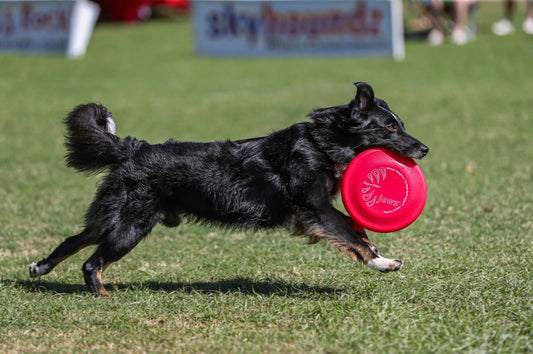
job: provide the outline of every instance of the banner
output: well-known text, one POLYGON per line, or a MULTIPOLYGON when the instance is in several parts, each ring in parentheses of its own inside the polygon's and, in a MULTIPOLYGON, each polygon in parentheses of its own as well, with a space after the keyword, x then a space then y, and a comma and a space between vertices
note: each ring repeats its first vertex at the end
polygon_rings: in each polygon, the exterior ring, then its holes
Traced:
POLYGON ((84 55, 90 37, 99 12, 99 6, 86 0, 34 0, 32 1, 0 1, 0 52, 9 53, 55 53, 64 54, 70 57, 79 57, 84 55))
POLYGON ((193 4, 194 25, 197 51, 204 55, 237 56, 305 56, 309 55, 328 56, 391 56, 400 60, 404 58, 403 24, 401 0, 379 0, 323 1, 301 0, 259 1, 254 0, 242 1, 196 0, 193 4))

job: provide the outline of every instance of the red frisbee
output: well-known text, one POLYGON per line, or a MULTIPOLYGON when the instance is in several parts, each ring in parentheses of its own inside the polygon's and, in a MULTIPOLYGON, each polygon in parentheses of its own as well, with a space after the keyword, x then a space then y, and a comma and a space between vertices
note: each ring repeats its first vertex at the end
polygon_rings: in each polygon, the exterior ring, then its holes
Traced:
POLYGON ((344 174, 341 187, 341 192, 344 205, 351 217, 363 227, 376 232, 390 232, 399 230, 408 226, 419 216, 425 205, 427 194, 427 186, 422 170, 412 159, 386 149, 374 148, 360 153, 348 166, 344 174))

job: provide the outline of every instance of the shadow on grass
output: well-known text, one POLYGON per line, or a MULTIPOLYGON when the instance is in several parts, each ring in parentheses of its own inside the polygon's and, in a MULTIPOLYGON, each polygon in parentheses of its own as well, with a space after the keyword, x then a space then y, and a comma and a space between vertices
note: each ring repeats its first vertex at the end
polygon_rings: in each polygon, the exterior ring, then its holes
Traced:
MULTIPOLYGON (((344 289, 290 283, 274 280, 257 280, 241 277, 231 279, 214 281, 186 283, 178 282, 158 282, 154 281, 125 284, 117 283, 105 284, 108 291, 120 290, 141 291, 148 290, 157 292, 161 291, 171 293, 171 292, 182 293, 237 293, 251 295, 272 295, 288 297, 327 297, 333 295, 342 293, 344 289)), ((31 292, 41 293, 42 292, 50 292, 66 294, 83 293, 87 292, 86 286, 81 284, 72 284, 39 280, 18 280, 14 282, 16 287, 19 287, 31 292)))

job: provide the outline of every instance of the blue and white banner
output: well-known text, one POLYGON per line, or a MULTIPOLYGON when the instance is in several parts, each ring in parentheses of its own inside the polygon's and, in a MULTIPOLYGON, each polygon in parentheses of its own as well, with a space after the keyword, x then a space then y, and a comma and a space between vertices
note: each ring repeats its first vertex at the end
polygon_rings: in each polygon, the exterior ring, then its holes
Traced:
POLYGON ((84 0, 12 0, 10 1, 0 1, 0 52, 15 53, 56 53, 65 54, 70 57, 80 57, 84 55, 87 45, 100 10, 97 4, 84 0))
POLYGON ((195 0, 193 4, 195 33, 197 50, 200 54, 226 56, 305 56, 309 55, 328 56, 391 56, 400 60, 404 58, 403 26, 401 0, 347 0, 343 1, 293 0, 263 1, 254 0, 236 1, 208 0, 195 0))

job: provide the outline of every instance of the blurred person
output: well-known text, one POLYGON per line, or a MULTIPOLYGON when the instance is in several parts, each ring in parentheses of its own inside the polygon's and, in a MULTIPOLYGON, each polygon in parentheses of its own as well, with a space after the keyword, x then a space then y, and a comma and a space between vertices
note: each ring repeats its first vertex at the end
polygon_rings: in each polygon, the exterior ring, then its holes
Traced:
POLYGON ((444 16, 447 12, 451 12, 450 15, 454 23, 451 32, 451 39, 454 44, 463 45, 469 41, 469 36, 467 30, 467 25, 470 7, 475 3, 475 0, 422 0, 422 3, 431 22, 432 28, 428 36, 429 43, 434 46, 442 44, 444 40, 444 35, 445 21, 444 16))
POLYGON ((428 39, 429 43, 434 46, 442 44, 444 40, 444 19, 442 15, 444 7, 444 4, 439 0, 421 0, 426 15, 430 22, 431 31, 429 32, 428 39))
MULTIPOLYGON (((492 29, 493 33, 497 35, 502 36, 510 34, 514 32, 515 28, 513 23, 513 19, 515 7, 515 0, 503 0, 504 12, 504 18, 497 22, 493 24, 492 29)), ((528 0, 528 15, 522 25, 523 31, 528 34, 533 34, 533 0, 528 0)))

